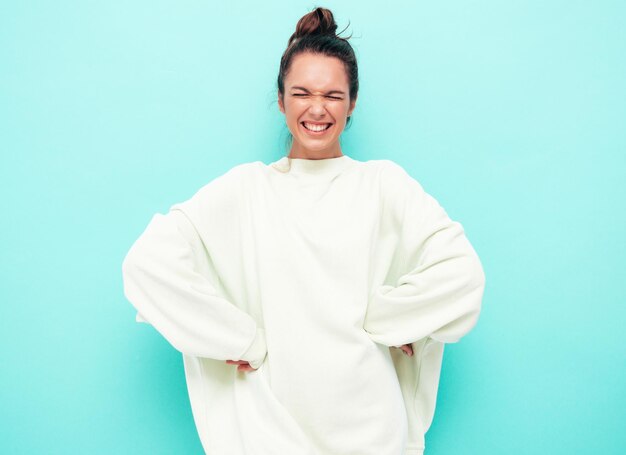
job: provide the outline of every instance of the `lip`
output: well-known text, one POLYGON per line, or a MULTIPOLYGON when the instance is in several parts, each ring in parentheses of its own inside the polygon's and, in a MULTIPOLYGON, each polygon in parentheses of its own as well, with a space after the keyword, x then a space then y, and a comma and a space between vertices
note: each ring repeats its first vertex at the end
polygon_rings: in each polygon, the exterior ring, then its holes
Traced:
POLYGON ((306 121, 306 123, 309 123, 317 125, 325 125, 330 123, 330 126, 326 129, 322 131, 318 132, 312 131, 304 127, 304 123, 305 121, 299 123, 299 127, 307 134, 314 137, 321 136, 325 135, 328 132, 333 128, 335 124, 330 122, 314 122, 306 121))

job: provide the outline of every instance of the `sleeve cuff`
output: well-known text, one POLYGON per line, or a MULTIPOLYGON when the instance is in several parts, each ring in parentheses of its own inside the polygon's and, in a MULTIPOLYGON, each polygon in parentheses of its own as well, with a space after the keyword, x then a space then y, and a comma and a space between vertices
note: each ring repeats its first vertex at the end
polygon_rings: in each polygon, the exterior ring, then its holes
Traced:
POLYGON ((246 351, 241 355, 240 359, 247 361, 253 368, 258 369, 265 359, 267 352, 267 348, 265 334, 265 329, 257 326, 256 334, 254 339, 252 343, 246 351))
POLYGON ((142 323, 151 324, 138 312, 136 313, 136 317, 135 319, 137 323, 142 323))

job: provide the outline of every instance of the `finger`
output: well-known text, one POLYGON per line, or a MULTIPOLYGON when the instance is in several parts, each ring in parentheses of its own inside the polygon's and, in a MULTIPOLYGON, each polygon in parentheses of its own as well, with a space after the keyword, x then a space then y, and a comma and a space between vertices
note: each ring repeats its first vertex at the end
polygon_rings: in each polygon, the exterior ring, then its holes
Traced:
POLYGON ((248 361, 238 360, 226 360, 226 363, 229 364, 234 364, 239 365, 244 364, 248 364, 248 361))

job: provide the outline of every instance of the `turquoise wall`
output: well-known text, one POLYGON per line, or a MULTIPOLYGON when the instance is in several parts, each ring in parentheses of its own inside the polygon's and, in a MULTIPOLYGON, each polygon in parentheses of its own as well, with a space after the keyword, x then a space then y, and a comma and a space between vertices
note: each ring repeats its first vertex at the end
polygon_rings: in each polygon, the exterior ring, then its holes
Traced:
MULTIPOLYGON (((351 128, 343 134, 343 152, 359 160, 387 158, 402 164, 462 224, 484 263, 487 280, 483 312, 476 329, 459 343, 447 346, 435 419, 426 441, 428 455, 623 453, 626 439, 625 241, 626 151, 626 4, 616 1, 481 1, 392 2, 364 7, 361 1, 325 2, 335 13, 340 30, 349 23, 360 65, 361 89, 351 128)), ((0 139, 1 165, 0 284, 0 452, 9 454, 198 454, 202 451, 191 416, 180 354, 149 326, 134 322, 135 311, 122 294, 121 261, 154 212, 163 212, 236 164, 259 160, 269 163, 285 154, 286 127, 276 104, 275 80, 280 57, 298 18, 317 5, 309 1, 223 2, 177 1, 94 2, 59 0, 55 2, 4 2, 0 8, 0 139)))

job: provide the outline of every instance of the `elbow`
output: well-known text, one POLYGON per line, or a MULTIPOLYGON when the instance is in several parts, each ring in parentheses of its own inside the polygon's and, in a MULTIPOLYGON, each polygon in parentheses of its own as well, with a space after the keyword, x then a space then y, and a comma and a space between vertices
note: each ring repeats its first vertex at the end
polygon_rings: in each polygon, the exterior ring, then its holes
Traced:
POLYGON ((136 307, 137 303, 140 299, 136 297, 141 288, 139 280, 142 268, 141 264, 136 255, 135 251, 132 248, 126 255, 122 262, 121 270, 122 272, 122 283, 124 295, 131 304, 136 307))
POLYGON ((471 287, 475 289, 479 288, 484 291, 486 280, 484 269, 480 260, 478 256, 474 256, 474 260, 472 262, 469 275, 470 275, 471 287))
POLYGON ((121 265, 122 275, 124 283, 130 282, 144 270, 145 270, 148 263, 145 252, 147 251, 140 243, 140 239, 138 239, 131 247, 126 254, 121 265))
POLYGON ((133 249, 131 249, 126 255, 123 260, 121 268, 122 272, 122 277, 125 287, 135 274, 135 272, 137 269, 137 263, 135 259, 135 255, 133 253, 133 249))
POLYGON ((126 278, 132 267, 131 257, 130 256, 130 252, 128 252, 124 258, 121 265, 122 275, 124 279, 126 278))
POLYGON ((482 307, 482 303, 486 280, 484 270, 480 261, 476 255, 470 255, 468 259, 465 271, 465 286, 463 286, 463 290, 459 296, 459 309, 461 314, 458 319, 448 327, 440 332, 439 341, 450 343, 458 342, 463 337, 469 333, 477 324, 479 319, 482 307))
POLYGON ((474 255, 471 262, 471 266, 469 267, 467 276, 468 278, 466 299, 466 328, 465 332, 469 332, 477 323, 480 315, 486 280, 484 269, 478 256, 474 255))
MULTIPOLYGON (((465 253, 456 257, 454 262, 454 266, 450 267, 447 272, 442 278, 446 281, 452 290, 454 298, 465 300, 468 295, 482 294, 485 286, 485 274, 480 260, 477 255, 465 253)), ((473 301, 477 299, 469 299, 473 301)))
POLYGON ((484 269, 481 260, 472 248, 469 254, 465 254, 465 259, 463 262, 463 272, 465 284, 464 289, 468 292, 473 292, 479 289, 481 296, 484 289, 486 280, 484 269))
POLYGON ((467 283, 466 287, 468 307, 468 312, 472 321, 472 326, 476 323, 481 309, 486 280, 484 269, 480 260, 477 255, 472 255, 467 270, 467 283))
POLYGON ((141 284, 140 278, 142 269, 140 264, 132 250, 125 256, 122 262, 122 283, 123 293, 127 300, 136 310, 135 321, 138 323, 146 323, 152 325, 151 318, 148 318, 147 315, 153 315, 151 309, 144 304, 145 300, 145 291, 141 284))

